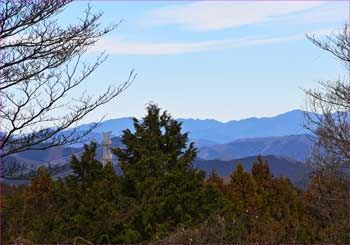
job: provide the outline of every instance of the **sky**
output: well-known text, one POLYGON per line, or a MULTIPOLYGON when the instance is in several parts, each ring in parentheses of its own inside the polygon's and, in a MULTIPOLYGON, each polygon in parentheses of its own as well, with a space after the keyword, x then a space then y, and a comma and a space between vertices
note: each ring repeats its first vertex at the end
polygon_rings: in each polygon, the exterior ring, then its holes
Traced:
MULTIPOLYGON (((154 102, 177 118, 216 119, 222 121, 237 120, 250 117, 272 116, 296 109, 305 109, 305 96, 302 89, 317 88, 317 81, 337 79, 345 74, 345 69, 335 58, 316 47, 306 38, 306 34, 314 34, 322 38, 340 29, 349 18, 349 1, 178 1, 75 1, 61 15, 60 20, 64 23, 75 23, 81 15, 89 2, 94 12, 104 12, 100 24, 105 25, 122 21, 117 29, 105 36, 87 52, 86 59, 93 60, 99 52, 105 51, 109 58, 84 84, 84 90, 93 95, 100 93, 110 84, 123 82, 127 79, 130 71, 134 68, 137 76, 133 84, 116 99, 91 114, 81 122, 95 121, 103 115, 107 119, 132 116, 141 117, 145 115, 145 108, 149 102, 154 102)), ((78 98, 81 88, 72 94, 78 98)))

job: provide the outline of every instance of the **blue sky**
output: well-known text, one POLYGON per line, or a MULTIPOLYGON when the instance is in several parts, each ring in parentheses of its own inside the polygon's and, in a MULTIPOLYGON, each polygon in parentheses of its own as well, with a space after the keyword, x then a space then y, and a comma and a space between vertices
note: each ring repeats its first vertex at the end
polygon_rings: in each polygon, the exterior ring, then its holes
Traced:
MULTIPOLYGON (((145 112, 145 107, 148 102, 153 101, 177 118, 212 118, 223 121, 234 120, 255 116, 271 116, 294 109, 303 109, 305 99, 301 88, 311 88, 317 86, 316 81, 339 78, 346 70, 331 56, 311 44, 305 37, 305 33, 314 33, 322 37, 341 27, 349 17, 349 1, 320 2, 314 1, 230 1, 196 2, 186 1, 172 2, 146 1, 90 1, 93 11, 103 11, 102 24, 116 23, 123 19, 118 28, 101 40, 88 52, 87 59, 92 59, 99 52, 104 50, 110 57, 85 84, 85 89, 91 94, 96 94, 112 83, 120 82, 126 79, 131 69, 135 69, 138 75, 133 84, 115 100, 87 117, 83 122, 95 121, 100 117, 107 114, 107 118, 131 116, 142 117, 145 112)), ((87 5, 86 1, 71 3, 60 19, 64 22, 75 22, 87 5)), ((76 95, 82 91, 77 89, 76 95)))

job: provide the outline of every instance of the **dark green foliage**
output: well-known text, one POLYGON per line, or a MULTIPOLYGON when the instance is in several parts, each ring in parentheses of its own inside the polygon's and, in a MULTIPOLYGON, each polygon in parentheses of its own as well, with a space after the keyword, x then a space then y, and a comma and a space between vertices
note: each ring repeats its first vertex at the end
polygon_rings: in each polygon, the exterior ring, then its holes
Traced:
POLYGON ((134 204, 135 214, 130 221, 134 228, 140 232, 144 240, 143 241, 151 240, 163 235, 170 227, 174 227, 179 224, 188 225, 207 215, 211 212, 212 202, 208 191, 203 187, 204 174, 193 168, 192 163, 195 159, 196 153, 193 143, 188 144, 188 133, 181 133, 181 123, 176 121, 166 112, 161 113, 159 108, 155 105, 149 105, 147 108, 147 116, 141 121, 134 119, 135 134, 128 130, 123 131, 122 141, 126 148, 124 149, 115 149, 114 152, 117 156, 121 168, 123 172, 123 187, 124 195, 129 197, 134 204))
POLYGON ((302 216, 301 199, 301 193, 286 179, 282 177, 278 178, 273 178, 272 174, 270 173, 268 163, 263 161, 262 157, 258 157, 258 161, 253 166, 252 173, 246 172, 241 164, 238 164, 236 170, 231 175, 229 183, 225 185, 222 179, 214 172, 209 177, 206 181, 207 188, 215 188, 222 195, 224 205, 220 212, 220 222, 210 219, 207 222, 212 222, 212 226, 200 226, 195 228, 191 228, 183 231, 179 230, 165 239, 164 241, 173 241, 179 243, 184 243, 188 242, 188 237, 192 235, 193 243, 211 242, 212 243, 249 243, 253 242, 268 243, 295 242, 299 238, 298 235, 299 222, 302 216), (219 233, 217 230, 216 224, 220 224, 221 229, 219 233))
MULTIPOLYGON (((123 206, 123 199, 121 195, 119 180, 111 164, 107 164, 104 168, 95 158, 96 150, 96 144, 93 143, 89 146, 85 146, 85 151, 80 160, 73 156, 71 163, 74 175, 68 177, 63 181, 58 181, 55 193, 55 201, 60 211, 59 222, 60 224, 57 231, 55 231, 55 235, 64 235, 68 240, 78 236, 93 242, 99 241, 108 243, 113 242, 119 238, 115 235, 120 231, 122 226, 118 218, 123 206)), ((59 240, 63 240, 62 236, 59 240)))

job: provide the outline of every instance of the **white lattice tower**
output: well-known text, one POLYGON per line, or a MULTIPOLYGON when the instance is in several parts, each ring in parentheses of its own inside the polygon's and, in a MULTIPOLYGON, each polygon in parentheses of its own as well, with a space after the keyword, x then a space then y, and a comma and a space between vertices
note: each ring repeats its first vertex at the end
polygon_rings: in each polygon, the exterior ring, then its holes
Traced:
POLYGON ((103 145, 103 158, 102 163, 104 167, 108 162, 112 162, 112 157, 111 148, 112 142, 110 138, 112 132, 110 131, 106 132, 102 132, 103 138, 102 147, 103 145))

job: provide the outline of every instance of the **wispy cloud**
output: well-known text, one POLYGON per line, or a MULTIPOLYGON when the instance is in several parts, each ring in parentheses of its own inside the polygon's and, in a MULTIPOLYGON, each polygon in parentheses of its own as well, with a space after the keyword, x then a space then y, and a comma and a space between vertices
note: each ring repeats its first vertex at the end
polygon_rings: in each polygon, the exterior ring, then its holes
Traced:
POLYGON ((200 2, 171 6, 162 7, 150 12, 147 19, 140 24, 147 25, 160 25, 177 24, 190 29, 199 30, 214 30, 232 28, 238 27, 246 25, 271 21, 278 21, 280 17, 284 17, 290 14, 297 13, 321 6, 325 2, 317 1, 307 1, 303 2, 299 1, 284 1, 278 2, 274 1, 254 2, 233 2, 200 2))
POLYGON ((234 28, 251 24, 270 22, 277 22, 285 21, 291 23, 313 23, 340 20, 344 20, 349 18, 347 3, 343 2, 329 4, 328 2, 322 1, 266 1, 258 2, 260 1, 220 2, 197 2, 163 7, 156 9, 149 13, 148 17, 139 24, 146 26, 165 25, 174 24, 179 25, 188 29, 201 31, 208 30, 216 30, 234 28))
MULTIPOLYGON (((261 45, 266 45, 270 44, 286 42, 305 38, 305 34, 290 35, 292 36, 283 37, 261 38, 248 37, 239 39, 221 40, 216 40, 193 42, 180 42, 158 43, 136 42, 118 38, 107 38, 100 40, 89 52, 98 52, 105 51, 109 54, 139 55, 168 55, 193 53, 213 51, 217 51, 242 47, 261 45)), ((317 34, 327 34, 331 33, 331 30, 324 30, 317 32, 311 32, 317 34)))
MULTIPOLYGON (((282 25, 283 30, 287 29, 288 25, 300 25, 306 23, 315 23, 319 21, 323 21, 328 22, 336 20, 340 20, 345 21, 348 17, 345 9, 346 3, 333 3, 322 1, 286 1, 242 2, 200 2, 184 3, 168 6, 158 8, 149 13, 149 18, 142 24, 151 25, 158 25, 177 24, 193 30, 219 30, 229 28, 233 28, 256 23, 273 22, 282 25)), ((305 32, 293 34, 282 34, 286 32, 282 30, 280 35, 275 33, 263 37, 259 36, 254 36, 235 38, 219 38, 215 39, 198 41, 176 42, 172 41, 166 42, 150 42, 136 41, 121 37, 112 37, 101 39, 91 51, 92 52, 100 51, 104 50, 110 54, 143 55, 168 55, 217 51, 247 46, 264 45, 291 41, 305 39, 305 32)), ((333 30, 326 29, 307 33, 313 33, 319 35, 331 34, 333 30)), ((315 29, 312 25, 307 27, 303 25, 302 30, 311 29, 315 29)))
POLYGON ((106 38, 99 41, 93 49, 90 50, 93 52, 97 51, 99 52, 104 50, 109 54, 116 54, 139 55, 162 55, 181 54, 199 52, 213 50, 217 48, 227 44, 228 41, 222 41, 218 40, 210 41, 192 42, 176 43, 157 43, 137 42, 125 40, 115 40, 112 38, 106 38))
POLYGON ((265 38, 253 37, 248 37, 224 40, 216 40, 192 42, 163 42, 159 43, 151 42, 139 42, 127 40, 125 37, 110 37, 101 39, 93 48, 88 51, 91 53, 100 52, 104 51, 110 54, 139 55, 168 55, 183 54, 223 50, 228 49, 232 49, 242 47, 273 44, 293 41, 305 39, 305 34, 320 36, 329 35, 342 29, 322 29, 317 31, 313 31, 282 37, 269 37, 265 38))
POLYGON ((295 25, 311 24, 320 23, 331 23, 342 24, 349 21, 349 9, 350 3, 345 1, 333 1, 335 2, 322 4, 322 5, 309 11, 304 12, 296 14, 286 16, 278 18, 279 23, 289 23, 295 25))

